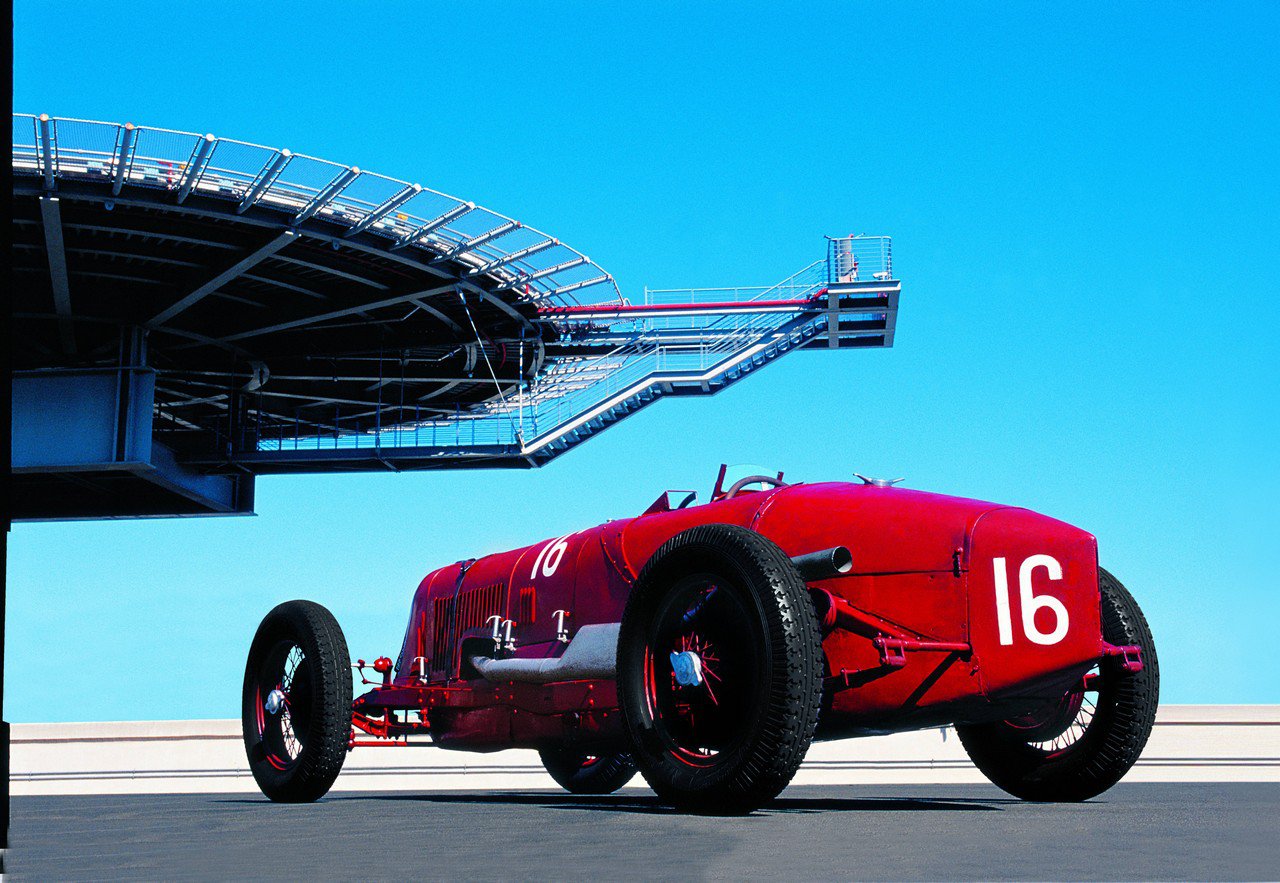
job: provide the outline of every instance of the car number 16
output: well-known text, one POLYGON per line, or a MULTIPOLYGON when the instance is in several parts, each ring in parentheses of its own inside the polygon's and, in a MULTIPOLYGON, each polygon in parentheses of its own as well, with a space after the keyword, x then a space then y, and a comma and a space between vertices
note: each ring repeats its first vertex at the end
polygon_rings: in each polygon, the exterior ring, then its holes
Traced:
MULTIPOLYGON (((1035 594, 1031 578, 1035 570, 1042 567, 1046 570, 1051 581, 1059 581, 1064 577, 1060 561, 1046 554, 1037 554, 1024 559, 1019 568, 1019 586, 1020 608, 1023 632, 1032 643, 1046 646, 1057 644, 1066 636, 1069 626, 1069 616, 1065 605, 1056 597, 1035 594), (1041 632, 1035 624, 1035 613, 1045 608, 1053 613, 1055 622, 1053 629, 1048 632, 1041 632)), ((993 559, 997 619, 1000 645, 1011 645, 1014 641, 1006 558, 1001 557, 993 559)))

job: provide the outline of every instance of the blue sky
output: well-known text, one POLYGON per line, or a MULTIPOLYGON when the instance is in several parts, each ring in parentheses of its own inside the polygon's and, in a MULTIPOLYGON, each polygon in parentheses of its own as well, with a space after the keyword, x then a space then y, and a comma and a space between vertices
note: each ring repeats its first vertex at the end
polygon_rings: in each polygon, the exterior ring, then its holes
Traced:
POLYGON ((415 583, 434 567, 637 512, 665 487, 709 486, 720 461, 775 464, 797 480, 904 474, 910 486, 1028 506, 1087 528, 1099 537, 1102 559, 1140 598, 1156 633, 1167 703, 1280 702, 1280 668, 1271 645, 1280 608, 1276 271, 1280 258, 1280 88, 1273 44, 1280 8, 1272 4, 1083 5, 801 4, 266 4, 78 3, 50 21, 47 5, 16 3, 14 109, 210 132, 346 162, 469 198, 557 235, 611 270, 628 296, 652 287, 770 284, 823 255, 823 234, 891 233, 903 294, 896 346, 887 351, 794 354, 715 398, 662 401, 539 471, 261 478, 255 518, 14 526, 10 539, 5 715, 14 721, 235 717, 245 649, 262 614, 281 599, 308 596, 331 607, 345 627, 353 655, 395 654, 415 583), (68 669, 79 689, 49 691, 48 677, 68 669))

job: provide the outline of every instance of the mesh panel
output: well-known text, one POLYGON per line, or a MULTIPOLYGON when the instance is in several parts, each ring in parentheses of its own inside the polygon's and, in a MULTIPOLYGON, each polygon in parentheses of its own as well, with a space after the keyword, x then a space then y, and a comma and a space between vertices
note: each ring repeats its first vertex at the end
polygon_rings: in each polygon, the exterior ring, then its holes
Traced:
POLYGON ((120 126, 112 124, 107 125, 85 121, 60 119, 53 122, 55 143, 55 168, 56 172, 71 171, 109 176, 111 161, 115 151, 120 126))
POLYGON ((219 193, 243 196, 258 177, 277 154, 276 150, 234 141, 220 140, 215 146, 198 185, 201 190, 216 189, 219 193))
POLYGON ((32 173, 38 170, 38 123, 34 117, 14 116, 12 122, 13 170, 18 173, 32 173))
POLYGON ((294 155, 285 169, 271 187, 272 192, 287 192, 308 201, 325 188, 340 174, 346 171, 346 167, 338 164, 305 156, 294 155))
POLYGON ((160 129, 143 129, 137 133, 132 162, 128 169, 127 183, 143 186, 171 189, 178 187, 199 140, 189 134, 160 129))

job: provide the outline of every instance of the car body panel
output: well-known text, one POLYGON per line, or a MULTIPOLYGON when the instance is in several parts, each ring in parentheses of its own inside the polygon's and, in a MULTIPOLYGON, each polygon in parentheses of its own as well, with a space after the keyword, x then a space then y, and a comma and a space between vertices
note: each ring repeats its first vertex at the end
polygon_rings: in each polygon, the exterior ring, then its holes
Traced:
POLYGON ((357 709, 420 709, 434 742, 445 747, 481 750, 572 741, 587 743, 622 738, 611 679, 542 684, 487 681, 470 665, 471 656, 555 660, 582 626, 620 622, 633 582, 663 543, 690 527, 714 523, 746 526, 773 541, 788 557, 842 545, 853 551, 850 572, 809 583, 810 592, 824 590, 884 625, 885 632, 907 641, 968 647, 967 651, 926 649, 893 661, 866 636, 837 627, 825 635, 826 689, 819 736, 831 737, 993 719, 1059 694, 1097 662, 1102 654, 1096 539, 1085 531, 1025 509, 901 488, 841 483, 773 487, 674 511, 657 504, 646 513, 434 571, 423 579, 413 597, 408 627, 390 691, 377 688, 356 701, 357 709))

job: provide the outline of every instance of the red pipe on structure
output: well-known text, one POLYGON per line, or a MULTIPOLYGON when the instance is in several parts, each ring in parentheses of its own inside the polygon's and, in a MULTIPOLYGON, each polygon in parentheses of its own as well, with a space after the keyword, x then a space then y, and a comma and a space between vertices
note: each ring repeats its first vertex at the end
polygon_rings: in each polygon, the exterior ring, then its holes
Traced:
POLYGON ((710 313, 733 312, 765 312, 787 309, 798 309, 815 306, 817 297, 800 299, 656 304, 596 304, 546 307, 538 311, 540 316, 562 318, 600 318, 633 315, 660 315, 684 312, 705 312, 710 313))

